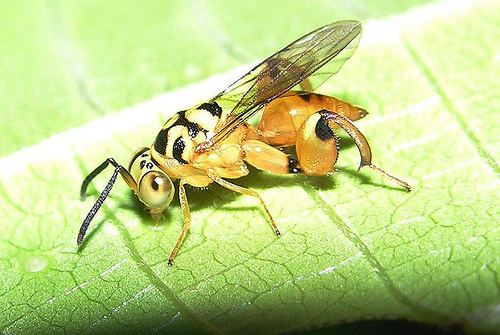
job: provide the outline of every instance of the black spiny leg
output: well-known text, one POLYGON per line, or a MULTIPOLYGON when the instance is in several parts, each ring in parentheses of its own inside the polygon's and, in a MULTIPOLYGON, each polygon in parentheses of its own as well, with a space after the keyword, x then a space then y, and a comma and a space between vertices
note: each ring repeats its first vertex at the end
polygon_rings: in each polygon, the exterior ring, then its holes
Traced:
POLYGON ((112 164, 115 168, 114 172, 103 191, 101 193, 93 206, 88 213, 81 226, 77 238, 77 244, 81 245, 90 223, 109 194, 116 180, 119 172, 130 187, 136 192, 137 187, 136 183, 126 168, 120 165, 112 158, 109 158, 101 164, 86 177, 82 183, 80 193, 81 199, 85 200, 88 186, 92 180, 110 164, 112 164))

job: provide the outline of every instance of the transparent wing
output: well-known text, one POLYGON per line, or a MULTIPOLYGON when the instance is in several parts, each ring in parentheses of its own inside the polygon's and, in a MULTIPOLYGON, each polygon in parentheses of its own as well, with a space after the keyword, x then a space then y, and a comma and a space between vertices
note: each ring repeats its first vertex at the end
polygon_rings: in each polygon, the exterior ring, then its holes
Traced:
POLYGON ((360 34, 362 30, 360 22, 355 21, 340 21, 322 27, 300 38, 263 61, 218 95, 211 100, 220 103, 224 111, 217 127, 217 131, 206 144, 197 149, 203 150, 226 138, 232 131, 264 107, 271 101, 285 93, 295 86, 303 82, 310 77, 313 85, 319 85, 341 68, 344 63, 352 54, 358 43, 360 34), (327 64, 324 71, 318 72, 315 76, 311 76, 327 64))
POLYGON ((345 62, 352 56, 358 45, 360 40, 361 34, 358 34, 354 39, 329 62, 319 69, 314 73, 299 84, 299 89, 305 91, 311 92, 316 90, 333 75, 338 72, 345 62))

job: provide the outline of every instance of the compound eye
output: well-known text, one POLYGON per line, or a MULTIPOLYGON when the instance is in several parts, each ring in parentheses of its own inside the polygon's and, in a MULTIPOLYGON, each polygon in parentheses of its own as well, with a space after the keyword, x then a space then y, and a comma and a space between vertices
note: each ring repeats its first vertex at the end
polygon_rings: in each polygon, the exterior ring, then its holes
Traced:
POLYGON ((150 171, 144 174, 139 183, 138 195, 141 201, 147 206, 152 209, 165 209, 170 203, 174 195, 174 189, 172 181, 166 174, 158 171, 150 171))

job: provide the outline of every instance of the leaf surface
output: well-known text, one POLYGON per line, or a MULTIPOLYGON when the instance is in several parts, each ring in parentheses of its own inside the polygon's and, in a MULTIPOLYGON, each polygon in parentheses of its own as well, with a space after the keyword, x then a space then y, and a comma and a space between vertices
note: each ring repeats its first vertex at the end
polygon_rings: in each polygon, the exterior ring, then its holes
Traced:
MULTIPOLYGON (((85 244, 78 252, 75 243, 78 226, 108 177, 99 177, 90 198, 81 203, 78 198, 79 184, 86 174, 109 155, 126 165, 135 147, 150 144, 163 121, 171 114, 210 97, 234 77, 234 73, 209 79, 135 105, 137 101, 152 97, 171 86, 153 81, 164 72, 161 66, 148 68, 151 85, 135 79, 125 54, 140 47, 123 47, 122 53, 105 53, 105 41, 99 54, 85 48, 84 43, 73 49, 76 54, 90 52, 84 58, 103 79, 86 87, 94 99, 110 110, 129 107, 103 117, 83 99, 77 89, 62 102, 33 96, 25 99, 35 109, 55 103, 40 115, 53 115, 51 110, 83 111, 80 121, 63 122, 61 127, 49 127, 38 139, 89 120, 96 119, 29 147, 13 135, 5 136, 14 152, 0 160, 0 230, 0 330, 6 334, 127 332, 132 333, 277 333, 362 319, 400 318, 444 326, 460 324, 475 332, 499 332, 500 278, 498 211, 498 156, 495 112, 500 107, 498 70, 500 49, 497 43, 500 6, 488 1, 460 4, 445 2, 427 5, 402 14, 368 21, 357 53, 323 90, 367 109, 371 115, 358 124, 370 141, 376 163, 397 175, 404 176, 414 186, 411 193, 402 192, 366 170, 356 174, 357 151, 350 141, 344 140, 336 175, 319 178, 296 176, 279 177, 255 171, 236 182, 258 190, 269 206, 284 234, 277 240, 253 198, 238 196, 215 186, 204 192, 188 189, 194 224, 173 268, 166 267, 166 259, 180 231, 182 218, 178 204, 174 203, 159 226, 150 219, 123 183, 118 183, 96 219, 85 244), (117 68, 110 80, 106 85, 106 68, 117 68), (126 89, 111 90, 120 81, 126 89)), ((138 18, 118 12, 111 15, 117 23, 80 31, 74 22, 92 20, 91 12, 107 13, 105 7, 76 11, 68 4, 55 3, 61 13, 74 13, 65 34, 80 34, 95 42, 102 37, 92 34, 104 29, 119 30, 118 23, 138 18)), ((49 96, 72 81, 61 62, 51 61, 50 48, 39 57, 46 57, 48 72, 59 78, 41 89, 49 96)), ((208 69, 193 80, 229 67, 230 61, 208 69)), ((223 19, 218 21, 230 40, 244 33, 228 29, 223 19)), ((147 15, 158 15, 165 8, 150 8, 147 15)), ((205 4, 208 13, 218 13, 216 5, 205 4)), ((24 88, 13 89, 20 100, 24 88)), ((203 32, 195 31, 201 40, 203 32)))

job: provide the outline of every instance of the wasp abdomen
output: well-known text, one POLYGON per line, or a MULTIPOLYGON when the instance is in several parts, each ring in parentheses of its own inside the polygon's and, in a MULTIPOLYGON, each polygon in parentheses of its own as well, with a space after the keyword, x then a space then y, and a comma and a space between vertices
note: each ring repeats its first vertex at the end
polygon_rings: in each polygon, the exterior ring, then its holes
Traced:
MULTIPOLYGON (((308 118, 317 111, 325 109, 345 116, 354 121, 364 117, 367 113, 362 109, 332 97, 327 96, 310 92, 291 92, 286 95, 276 99, 269 103, 264 110, 258 129, 265 138, 267 142, 273 145, 284 146, 294 145, 296 141, 297 131, 308 118)), ((329 127, 323 127, 318 130, 324 130, 324 136, 332 134, 327 134, 329 127)))

